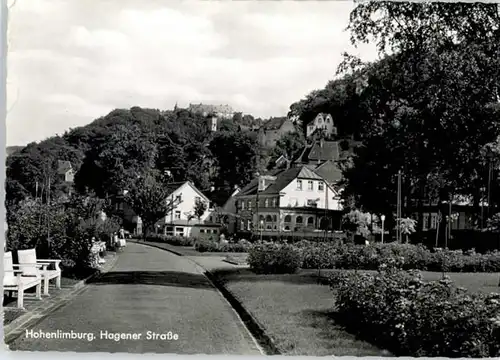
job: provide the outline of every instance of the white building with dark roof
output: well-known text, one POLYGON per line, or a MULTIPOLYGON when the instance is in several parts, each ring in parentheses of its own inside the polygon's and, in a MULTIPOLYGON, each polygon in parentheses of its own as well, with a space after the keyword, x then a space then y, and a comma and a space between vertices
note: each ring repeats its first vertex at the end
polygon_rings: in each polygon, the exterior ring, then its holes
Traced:
POLYGON ((335 189, 322 177, 312 170, 305 166, 300 166, 282 170, 275 170, 265 175, 261 175, 253 180, 236 195, 237 207, 237 212, 239 216, 239 225, 237 231, 242 233, 257 234, 261 231, 267 236, 298 235, 319 236, 326 229, 336 229, 340 222, 342 208, 339 195, 335 189))

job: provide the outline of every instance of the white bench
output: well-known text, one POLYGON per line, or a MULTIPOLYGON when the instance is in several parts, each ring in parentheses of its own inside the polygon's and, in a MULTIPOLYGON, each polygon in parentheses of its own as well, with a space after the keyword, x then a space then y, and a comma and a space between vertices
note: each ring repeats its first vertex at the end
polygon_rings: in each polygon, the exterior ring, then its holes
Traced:
POLYGON ((24 291, 33 287, 36 287, 36 298, 41 299, 42 274, 38 272, 33 276, 22 276, 22 265, 13 265, 12 252, 6 252, 4 255, 4 270, 3 287, 4 291, 17 292, 17 308, 24 309, 24 291))
POLYGON ((30 249, 26 250, 17 250, 19 264, 21 264, 24 277, 25 276, 34 276, 32 275, 38 272, 41 272, 44 283, 44 295, 49 295, 49 284, 50 280, 55 279, 56 288, 61 288, 61 270, 59 266, 61 260, 43 259, 37 259, 35 249, 30 249), (48 267, 54 263, 54 269, 48 269, 48 267))

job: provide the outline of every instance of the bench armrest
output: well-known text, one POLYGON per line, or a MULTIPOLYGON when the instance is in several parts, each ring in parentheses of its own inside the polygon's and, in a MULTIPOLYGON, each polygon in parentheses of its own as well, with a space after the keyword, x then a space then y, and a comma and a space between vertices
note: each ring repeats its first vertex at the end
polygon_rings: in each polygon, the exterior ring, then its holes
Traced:
POLYGON ((63 260, 56 259, 58 260, 54 259, 37 259, 37 263, 53 263, 57 264, 61 262, 63 260))
POLYGON ((20 263, 22 264, 15 264, 11 265, 15 268, 15 267, 19 268, 34 267, 38 268, 39 269, 43 268, 47 266, 46 264, 26 264, 20 263))
POLYGON ((46 266, 51 265, 49 264, 54 264, 55 269, 59 271, 61 271, 60 264, 62 260, 57 259, 37 259, 37 264, 42 264, 46 266))

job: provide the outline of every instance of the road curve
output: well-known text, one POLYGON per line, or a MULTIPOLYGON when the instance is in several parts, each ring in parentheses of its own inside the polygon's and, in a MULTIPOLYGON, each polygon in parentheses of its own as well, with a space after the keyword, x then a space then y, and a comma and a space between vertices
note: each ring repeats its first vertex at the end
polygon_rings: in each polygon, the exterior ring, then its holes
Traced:
POLYGON ((35 326, 29 329, 10 344, 10 350, 39 351, 112 352, 143 353, 218 354, 261 355, 257 346, 231 307, 192 262, 185 258, 154 248, 138 244, 130 243, 124 250, 113 269, 87 285, 85 290, 63 307, 57 310, 35 326))

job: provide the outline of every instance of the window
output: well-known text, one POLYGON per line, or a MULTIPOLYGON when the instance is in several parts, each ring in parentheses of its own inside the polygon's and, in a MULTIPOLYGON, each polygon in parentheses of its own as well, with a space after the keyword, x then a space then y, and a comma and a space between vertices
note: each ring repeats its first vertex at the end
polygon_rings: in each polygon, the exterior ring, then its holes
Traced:
POLYGON ((272 220, 272 216, 271 215, 267 215, 265 219, 266 223, 270 223, 274 220, 272 220))
POLYGON ((302 216, 297 216, 296 219, 296 224, 301 224, 303 223, 303 219, 302 216))
POLYGON ((308 183, 308 190, 311 191, 312 191, 314 187, 313 185, 313 181, 309 180, 308 183))
POLYGON ((240 223, 240 230, 244 230, 245 228, 245 224, 243 220, 241 220, 240 223))
POLYGON ((286 231, 290 231, 290 226, 286 225, 285 227, 284 225, 284 230, 286 231))
POLYGON ((302 190, 302 180, 297 180, 297 190, 302 190))
POLYGON ((252 208, 252 200, 248 200, 247 203, 247 208, 250 209, 252 208))
POLYGON ((277 200, 278 199, 274 198, 272 200, 272 205, 273 207, 277 207, 277 200))
POLYGON ((277 215, 273 215, 273 220, 272 218, 273 222, 277 222, 277 215))
POLYGON ((245 201, 243 200, 241 200, 241 210, 244 210, 245 208, 245 201))
POLYGON ((307 219, 307 223, 308 227, 314 227, 314 218, 312 217, 310 217, 307 219))
POLYGON ((428 213, 424 213, 423 216, 423 221, 422 219, 423 225, 422 223, 423 227, 423 231, 428 230, 429 215, 428 213))
POLYGON ((197 196, 196 198, 195 196, 195 202, 201 202, 201 198, 197 196))
POLYGON ((181 218, 181 211, 175 211, 175 219, 177 220, 181 218))
POLYGON ((265 208, 269 207, 269 200, 266 198, 264 202, 264 207, 267 207, 265 208))
POLYGON ((323 182, 319 182, 318 185, 318 191, 323 192, 324 190, 324 184, 323 182))
POLYGON ((284 218, 284 222, 286 223, 290 223, 291 221, 292 220, 290 215, 286 215, 284 218))
POLYGON ((206 232, 205 231, 204 229, 200 229, 200 233, 202 234, 206 232))
POLYGON ((430 228, 432 229, 436 229, 437 227, 438 219, 438 215, 434 213, 432 214, 431 215, 431 224, 430 228))
POLYGON ((247 220, 247 230, 250 231, 251 229, 251 221, 249 220, 247 220))

